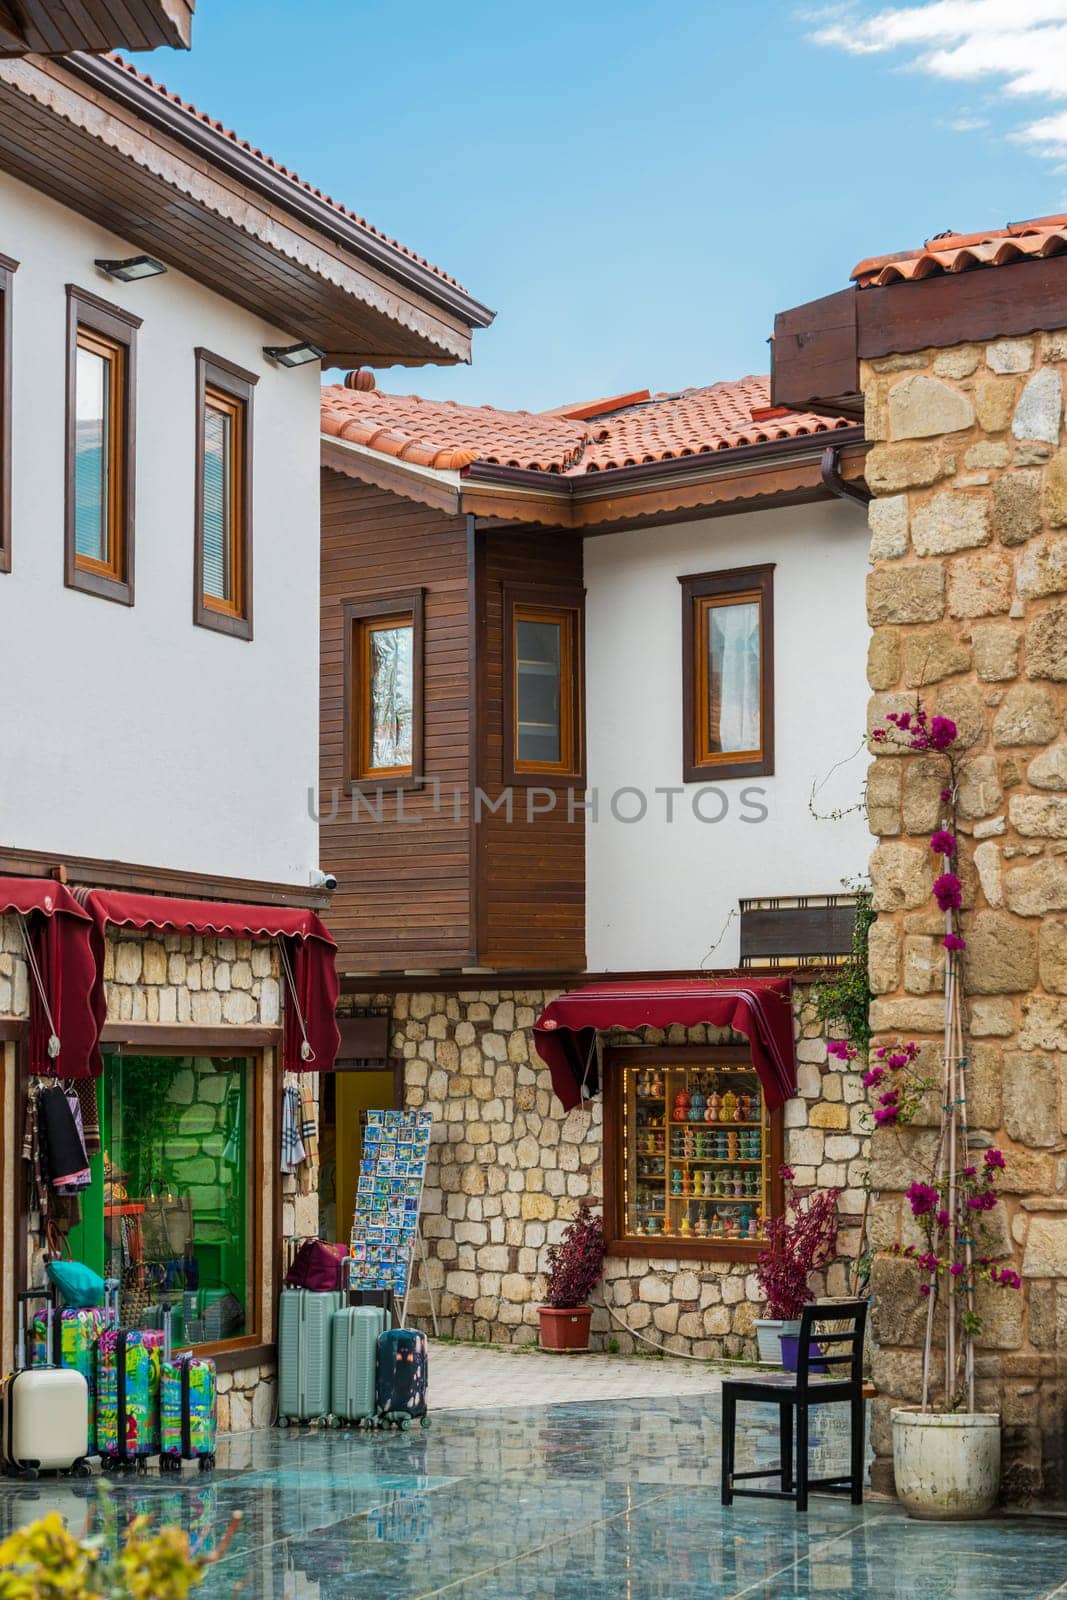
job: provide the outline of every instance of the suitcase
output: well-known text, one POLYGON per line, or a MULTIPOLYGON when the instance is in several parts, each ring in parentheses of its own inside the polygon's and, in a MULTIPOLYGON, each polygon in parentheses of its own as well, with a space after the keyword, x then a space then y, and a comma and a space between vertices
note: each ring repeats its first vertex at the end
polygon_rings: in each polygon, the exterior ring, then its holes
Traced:
POLYGON ((280 1294, 278 1337, 279 1423, 327 1418, 330 1410, 331 1351, 331 1315, 342 1307, 342 1297, 339 1292, 317 1292, 286 1288, 280 1294))
POLYGON ((376 1409, 376 1356, 378 1340, 389 1324, 389 1314, 380 1307, 360 1306, 343 1308, 333 1313, 331 1319, 331 1336, 332 1344, 331 1413, 335 1419, 360 1422, 373 1417, 376 1409))
POLYGON ((412 1420, 421 1420, 424 1427, 429 1425, 427 1410, 428 1355, 426 1336, 417 1330, 400 1328, 383 1332, 377 1342, 376 1365, 376 1404, 378 1417, 386 1423, 407 1427, 412 1420))
POLYGON ((96 1390, 96 1347, 99 1336, 105 1325, 105 1314, 102 1308, 71 1308, 55 1311, 52 1318, 52 1334, 48 1334, 48 1312, 40 1312, 33 1319, 31 1333, 31 1364, 35 1367, 55 1366, 79 1371, 86 1380, 88 1392, 88 1454, 96 1454, 95 1402, 96 1390))
POLYGON ((52 1346, 51 1323, 55 1300, 50 1290, 21 1292, 17 1298, 18 1332, 17 1369, 0 1381, 0 1456, 9 1475, 35 1479, 41 1471, 71 1472, 80 1477, 90 1476, 88 1461, 88 1384, 80 1372, 59 1366, 28 1366, 24 1307, 28 1301, 46 1299, 46 1348, 52 1346))
POLYGON ((197 1460, 201 1471, 214 1468, 217 1433, 216 1369, 213 1360, 187 1351, 174 1355, 171 1348, 172 1321, 170 1308, 166 1307, 163 1316, 164 1348, 160 1379, 160 1430, 161 1440, 160 1471, 180 1471, 182 1460, 197 1460))
POLYGON ((117 1290, 112 1280, 110 1287, 109 1325, 101 1332, 97 1346, 97 1447, 106 1471, 131 1465, 145 1471, 149 1455, 159 1454, 159 1380, 164 1334, 158 1330, 128 1330, 118 1326, 117 1290))

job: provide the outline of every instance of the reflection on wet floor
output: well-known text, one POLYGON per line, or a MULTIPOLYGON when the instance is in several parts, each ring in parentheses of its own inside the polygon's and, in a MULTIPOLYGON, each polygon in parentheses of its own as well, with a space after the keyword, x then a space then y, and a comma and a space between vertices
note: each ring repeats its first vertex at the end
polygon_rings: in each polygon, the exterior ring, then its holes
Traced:
MULTIPOLYGON (((222 1442, 216 1474, 115 1479, 120 1523, 140 1513, 182 1526, 211 1549, 237 1508, 245 1515, 236 1541, 196 1594, 206 1600, 273 1600, 373 1600, 728 1600, 854 1600, 963 1600, 1050 1597, 1067 1578, 1067 1531, 1062 1523, 1029 1519, 970 1525, 925 1525, 907 1521, 892 1504, 872 1501, 862 1508, 818 1496, 804 1518, 789 1505, 752 1501, 723 1510, 718 1500, 719 1397, 686 1397, 438 1415, 431 1430, 398 1435, 276 1429, 222 1442)), ((48 1480, 35 1485, 0 1484, 0 1535, 50 1509, 60 1509, 77 1531, 98 1515, 92 1485, 48 1480)), ((823 1416, 815 1445, 818 1474, 842 1470, 848 1452, 843 1413, 823 1416)), ((775 1459, 771 1410, 749 1412, 742 1430, 745 1465, 775 1459)))

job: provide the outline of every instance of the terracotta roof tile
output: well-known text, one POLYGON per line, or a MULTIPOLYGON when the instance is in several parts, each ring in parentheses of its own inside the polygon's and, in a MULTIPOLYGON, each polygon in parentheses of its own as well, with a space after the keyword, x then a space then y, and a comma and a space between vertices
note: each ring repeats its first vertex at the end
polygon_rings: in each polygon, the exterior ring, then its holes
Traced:
POLYGON ((830 418, 769 407, 769 378, 754 376, 671 394, 626 396, 540 413, 501 410, 335 386, 323 387, 321 408, 322 432, 396 458, 438 468, 459 470, 475 461, 575 477, 595 472, 729 450, 738 447, 826 432, 851 425, 846 418, 830 418))
POLYGON ((107 59, 144 85, 228 139, 272 170, 369 232, 455 288, 463 289, 457 280, 332 198, 213 118, 165 87, 118 54, 110 53, 107 59))
POLYGON ((854 268, 850 278, 861 288, 919 280, 935 275, 961 272, 982 267, 996 267, 1067 252, 1067 215, 1059 214, 1008 225, 1004 228, 969 234, 945 233, 931 239, 920 249, 868 258, 854 268))

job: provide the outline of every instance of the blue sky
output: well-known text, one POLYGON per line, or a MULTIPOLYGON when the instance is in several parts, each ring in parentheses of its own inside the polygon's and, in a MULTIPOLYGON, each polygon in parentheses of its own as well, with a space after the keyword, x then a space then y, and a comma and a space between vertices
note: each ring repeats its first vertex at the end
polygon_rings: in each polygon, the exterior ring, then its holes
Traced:
POLYGON ((493 327, 475 336, 473 367, 380 372, 379 388, 532 410, 637 388, 670 390, 768 369, 767 341, 775 311, 845 285, 852 264, 865 255, 909 246, 945 228, 967 230, 1067 208, 1067 0, 938 0, 918 5, 856 3, 801 9, 785 0, 457 0, 450 6, 410 0, 199 0, 192 53, 162 51, 137 58, 141 67, 451 274, 499 313, 493 327))

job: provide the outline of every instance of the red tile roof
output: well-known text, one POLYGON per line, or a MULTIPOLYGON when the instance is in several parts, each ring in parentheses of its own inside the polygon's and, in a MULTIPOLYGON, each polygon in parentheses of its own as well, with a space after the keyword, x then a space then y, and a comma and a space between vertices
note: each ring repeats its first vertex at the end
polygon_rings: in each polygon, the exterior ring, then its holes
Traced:
POLYGON ((105 58, 142 84, 226 138, 278 174, 380 239, 445 282, 458 289, 462 288, 458 281, 363 218, 309 183, 215 119, 171 91, 118 54, 110 54, 105 58))
POLYGON ((1009 225, 1004 228, 969 234, 944 233, 928 240, 921 249, 869 258, 857 264, 850 276, 859 288, 919 280, 938 274, 956 273, 981 267, 996 267, 1067 252, 1067 215, 1054 215, 1009 225))
POLYGON ((548 412, 505 411, 337 386, 322 389, 321 432, 421 466, 458 470, 475 461, 575 477, 596 472, 730 450, 737 447, 816 434, 851 425, 848 420, 769 408, 769 378, 753 375, 739 380, 639 399, 629 395, 548 412))

